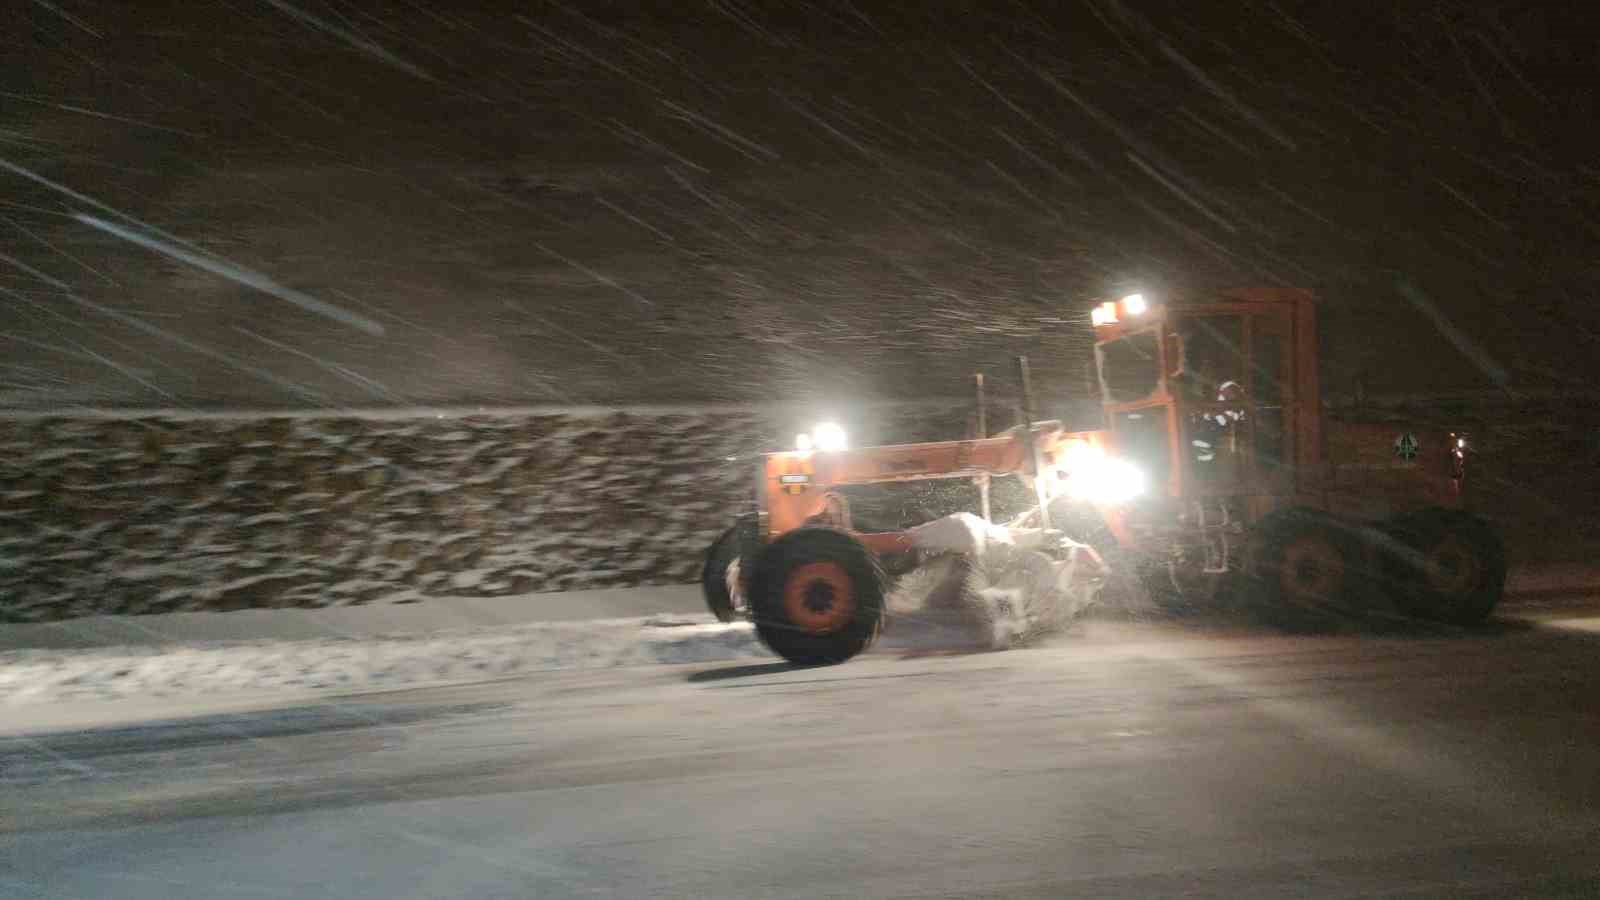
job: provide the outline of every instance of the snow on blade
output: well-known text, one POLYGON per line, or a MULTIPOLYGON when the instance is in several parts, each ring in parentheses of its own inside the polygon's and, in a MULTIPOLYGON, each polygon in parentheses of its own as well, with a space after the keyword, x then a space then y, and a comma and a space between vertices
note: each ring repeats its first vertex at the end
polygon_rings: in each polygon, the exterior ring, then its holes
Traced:
POLYGON ((1083 615, 1096 602, 1105 574, 1079 557, 1082 545, 1066 542, 1067 555, 1058 561, 1038 549, 1048 537, 1037 529, 1004 527, 969 513, 956 513, 907 530, 913 546, 930 556, 924 564, 900 579, 889 594, 890 609, 923 633, 890 635, 888 641, 926 644, 955 640, 997 650, 1021 645, 1056 631, 1083 615))
POLYGON ((978 516, 968 513, 956 513, 912 528, 907 531, 913 545, 919 549, 934 553, 954 553, 980 558, 989 543, 1009 545, 1013 543, 1009 529, 991 523, 978 516))

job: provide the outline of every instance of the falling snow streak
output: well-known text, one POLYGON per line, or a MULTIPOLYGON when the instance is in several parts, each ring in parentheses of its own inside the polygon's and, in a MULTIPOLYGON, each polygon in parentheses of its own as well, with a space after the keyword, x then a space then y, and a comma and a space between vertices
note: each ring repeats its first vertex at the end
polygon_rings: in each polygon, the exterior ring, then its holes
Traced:
POLYGON ((1258 112, 1241 101, 1207 74, 1198 66, 1163 40, 1158 46, 1164 54, 1209 91, 1232 108, 1243 118, 1289 150, 1298 150, 1296 142, 1270 123, 1258 112))
MULTIPOLYGON (((228 355, 199 344, 135 317, 93 301, 85 299, 72 292, 70 285, 1 253, 0 260, 11 264, 61 291, 60 296, 81 307, 117 321, 146 335, 225 364, 229 367, 261 379, 266 382, 289 391, 302 399, 320 402, 324 398, 320 394, 268 371, 242 362, 228 355)), ((1 287, 0 293, 32 303, 15 292, 1 287)), ((73 325, 79 324, 42 305, 43 309, 73 325)))
POLYGON ((1001 128, 996 127, 992 130, 1012 147, 1036 165, 1049 172, 1068 186, 1076 187, 1080 185, 1079 180, 1065 173, 1059 168, 1045 159, 1001 128))
POLYGON ((537 241, 530 241, 530 246, 551 257, 558 260, 593 279, 614 289, 645 306, 655 306, 652 301, 606 275, 591 268, 556 251, 537 241))
POLYGON ((682 165, 701 172, 710 172, 707 167, 686 158, 680 154, 637 130, 613 118, 608 121, 609 126, 627 141, 641 148, 670 157, 682 165))
POLYGON ((307 360, 317 367, 336 375, 359 386, 380 399, 392 403, 400 403, 404 400, 377 382, 338 364, 327 361, 305 351, 264 336, 240 326, 235 326, 236 331, 292 356, 307 360))
POLYGON ((152 383, 133 370, 88 348, 80 343, 74 342, 73 346, 86 356, 109 367, 155 394, 169 400, 176 399, 172 393, 152 383))
POLYGON ((78 328, 80 323, 56 309, 52 306, 31 298, 18 291, 4 287, 0 287, 0 294, 31 309, 38 311, 72 329, 78 328))
POLYGON ((80 30, 96 38, 103 38, 102 34, 81 19, 71 14, 48 0, 32 0, 36 5, 53 13, 80 30))
POLYGON ((397 56, 376 43, 310 14, 282 0, 261 0, 266 4, 314 29, 323 31, 338 38, 358 50, 403 71, 425 80, 434 81, 433 77, 421 68, 397 56))
POLYGON ((542 36, 551 43, 561 48, 572 52, 598 65, 607 71, 646 89, 653 89, 653 85, 643 78, 574 41, 563 38, 539 25, 527 17, 519 15, 516 19, 542 36))
POLYGON ((1493 225, 1498 229, 1504 232, 1508 232, 1512 230, 1507 223, 1491 215, 1464 193, 1450 184, 1441 179, 1435 178, 1435 182, 1453 197, 1485 221, 1493 225))
POLYGON ((171 332, 101 304, 68 293, 63 295, 67 299, 87 309, 108 317, 145 334, 196 354, 210 358, 236 370, 253 376, 282 389, 303 400, 321 404, 325 399, 322 394, 256 366, 245 363, 229 355, 198 344, 171 332))
POLYGON ((73 217, 83 223, 150 250, 166 255, 195 267, 229 279, 295 305, 301 308, 373 335, 384 335, 384 327, 372 319, 352 313, 299 291, 278 284, 267 276, 228 262, 199 255, 182 248, 86 214, 78 214, 73 217))
POLYGON ((879 155, 822 118, 817 114, 805 108, 792 98, 778 92, 774 92, 779 99, 797 113, 852 149, 869 159, 875 160, 879 159, 879 155))
POLYGON ((108 285, 113 286, 118 285, 115 281, 76 256, 68 252, 12 219, 4 217, 0 217, 6 223, 32 240, 73 263, 88 272, 94 275, 108 285))
POLYGON ((752 240, 759 238, 759 233, 737 207, 699 187, 683 175, 669 168, 667 171, 670 177, 686 191, 713 209, 752 240))
POLYGON ((721 142, 755 162, 776 161, 781 157, 775 150, 739 134, 732 129, 715 121, 704 115, 671 100, 661 100, 662 105, 671 110, 680 118, 697 126, 721 142))
POLYGON ((676 243, 676 238, 602 196, 596 196, 595 200, 600 205, 642 228, 647 230, 662 240, 669 243, 676 243))
POLYGON ((14 257, 4 253, 0 253, 0 260, 13 266, 45 283, 62 290, 71 290, 70 285, 43 272, 14 257))
POLYGON ((1162 186, 1209 219, 1230 233, 1237 232, 1237 228, 1163 175, 1136 154, 1130 152, 1126 155, 1142 171, 1158 182, 1162 186))
POLYGON ((16 93, 0 91, 0 96, 48 106, 63 111, 107 120, 196 139, 204 138, 204 135, 191 131, 144 121, 71 104, 55 102, 16 93))
POLYGON ((1401 294, 1437 328, 1439 332, 1496 386, 1511 392, 1509 372, 1491 357, 1487 351, 1452 322, 1448 315, 1415 285, 1407 281, 1401 281, 1397 286, 1401 294))
MULTIPOLYGON (((28 169, 0 158, 0 168, 13 173, 107 213, 138 226, 147 232, 162 237, 175 244, 181 245, 196 253, 205 253, 202 249, 193 244, 97 200, 44 177, 28 169)), ((62 216, 75 217, 76 213, 62 212, 62 216)))
POLYGON ((1022 108, 1010 97, 988 80, 982 77, 970 63, 957 56, 954 61, 961 69, 1012 112, 1049 138, 1056 139, 1056 133, 1037 118, 1022 108))

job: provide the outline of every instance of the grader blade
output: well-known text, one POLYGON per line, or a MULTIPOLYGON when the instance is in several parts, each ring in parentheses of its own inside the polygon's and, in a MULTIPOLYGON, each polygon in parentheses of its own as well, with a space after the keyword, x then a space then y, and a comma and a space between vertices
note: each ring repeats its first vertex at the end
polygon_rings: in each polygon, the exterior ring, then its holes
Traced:
POLYGON ((889 595, 889 609, 899 628, 919 632, 912 644, 958 644, 976 649, 1002 649, 1024 645, 1068 627, 1094 605, 1109 572, 1093 549, 1038 530, 1003 528, 966 513, 946 517, 909 530, 908 537, 921 556, 921 564, 898 578, 889 595))

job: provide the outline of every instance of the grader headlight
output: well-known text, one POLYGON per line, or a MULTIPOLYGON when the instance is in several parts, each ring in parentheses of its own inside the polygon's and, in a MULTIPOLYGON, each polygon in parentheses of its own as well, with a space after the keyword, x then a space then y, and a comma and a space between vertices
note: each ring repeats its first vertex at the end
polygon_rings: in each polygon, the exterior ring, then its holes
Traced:
POLYGON ((823 452, 840 452, 848 449, 848 434, 839 424, 826 422, 817 425, 808 433, 799 433, 796 438, 796 450, 804 452, 814 451, 823 452))
POLYGON ((1065 469, 1070 474, 1084 470, 1103 461, 1105 457, 1104 451, 1098 447, 1080 440, 1072 440, 1067 446, 1063 455, 1065 469))
POLYGON ((1119 324, 1124 321, 1140 318, 1150 310, 1150 303, 1142 293, 1132 293, 1116 301, 1105 301, 1095 306, 1091 311, 1091 324, 1095 327, 1119 324))
POLYGON ((1126 460, 1107 458, 1084 472, 1074 474, 1070 480, 1070 488, 1073 498, 1099 505, 1112 506, 1126 503, 1143 494, 1147 488, 1147 477, 1141 469, 1126 460))
POLYGON ((1073 499, 1098 505, 1113 506, 1128 502, 1144 493, 1148 487, 1146 474, 1133 463, 1106 455, 1102 448, 1085 443, 1071 443, 1065 450, 1062 470, 1067 482, 1067 492, 1073 499))
POLYGON ((839 452, 848 449, 848 439, 846 431, 839 425, 831 422, 817 425, 812 432, 812 439, 817 450, 821 452, 839 452))

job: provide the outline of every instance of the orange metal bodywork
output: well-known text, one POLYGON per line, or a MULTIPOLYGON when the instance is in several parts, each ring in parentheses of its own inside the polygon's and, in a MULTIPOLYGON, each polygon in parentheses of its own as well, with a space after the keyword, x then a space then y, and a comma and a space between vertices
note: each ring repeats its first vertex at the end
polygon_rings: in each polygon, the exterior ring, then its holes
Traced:
MULTIPOLYGON (((837 452, 792 451, 766 455, 760 488, 767 536, 782 534, 828 516, 830 489, 845 485, 1006 475, 1032 471, 1023 435, 1019 432, 983 439, 870 447, 837 452)), ((1074 442, 1099 445, 1102 433, 1066 433, 1058 423, 1035 423, 1033 435, 1046 468, 1059 465, 1074 442)), ((910 548, 908 540, 899 533, 858 535, 868 547, 881 554, 910 548)))
MULTIPOLYGON (((1209 497, 1234 497, 1248 524, 1282 507, 1308 507, 1351 519, 1375 520, 1426 507, 1461 505, 1461 481, 1450 472, 1450 434, 1327 419, 1322 409, 1315 296, 1308 291, 1290 288, 1255 288, 1221 292, 1200 302, 1181 301, 1095 328, 1097 347, 1145 330, 1158 334, 1160 378, 1153 393, 1132 403, 1105 403, 1109 421, 1121 412, 1165 412, 1169 463, 1166 498, 1181 505, 1209 497), (1196 481, 1184 451, 1190 438, 1183 425, 1189 415, 1208 406, 1178 397, 1169 381, 1178 368, 1176 326, 1181 319, 1236 314, 1243 323, 1243 350, 1247 379, 1244 407, 1249 421, 1239 477, 1210 485, 1196 481), (1275 376, 1282 417, 1284 468, 1268 472, 1255 458, 1252 429, 1261 421, 1255 403, 1259 378, 1275 376), (1256 335, 1267 332, 1284 341, 1280 372, 1266 373, 1255 353, 1256 335), (1416 434, 1424 450, 1413 458, 1401 460, 1388 450, 1400 430, 1416 434)), ((1120 540, 1128 537, 1114 517, 1107 517, 1120 540)), ((1114 429, 1106 440, 1115 454, 1118 438, 1114 429)))

